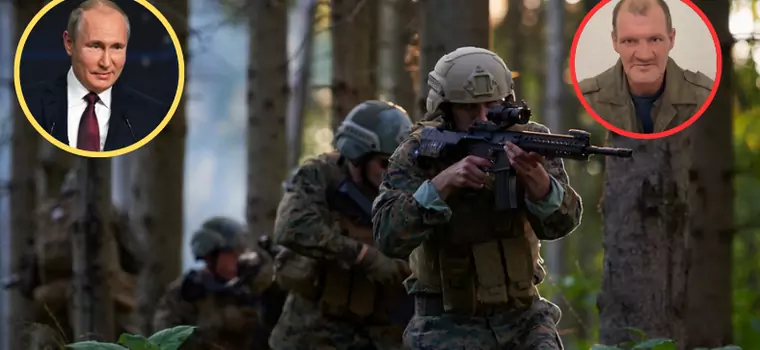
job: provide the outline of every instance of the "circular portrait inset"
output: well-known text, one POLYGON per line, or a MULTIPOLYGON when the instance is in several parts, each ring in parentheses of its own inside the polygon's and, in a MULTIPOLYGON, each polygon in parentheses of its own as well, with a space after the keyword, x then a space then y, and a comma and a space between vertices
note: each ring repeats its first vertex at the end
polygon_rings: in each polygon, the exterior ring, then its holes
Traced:
POLYGON ((609 130, 624 136, 641 139, 653 139, 671 135, 686 128, 702 115, 712 101, 719 83, 722 57, 716 33, 704 13, 688 0, 607 0, 597 5, 586 17, 576 33, 571 52, 570 68, 576 94, 588 112, 609 130))
POLYGON ((166 18, 152 5, 144 0, 105 0, 69 1, 58 0, 48 3, 27 26, 19 41, 14 62, 14 81, 17 98, 28 120, 44 138, 59 148, 80 156, 105 158, 126 154, 148 143, 168 124, 180 101, 184 82, 184 63, 179 40, 166 18))

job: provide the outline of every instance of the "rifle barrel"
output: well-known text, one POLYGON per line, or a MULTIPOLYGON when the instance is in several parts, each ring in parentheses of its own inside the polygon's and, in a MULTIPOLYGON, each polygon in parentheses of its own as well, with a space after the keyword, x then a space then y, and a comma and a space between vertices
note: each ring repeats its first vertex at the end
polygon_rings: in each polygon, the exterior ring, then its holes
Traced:
POLYGON ((593 146, 587 146, 587 150, 589 154, 596 154, 613 156, 620 157, 628 158, 632 156, 632 149, 618 148, 603 147, 593 146))

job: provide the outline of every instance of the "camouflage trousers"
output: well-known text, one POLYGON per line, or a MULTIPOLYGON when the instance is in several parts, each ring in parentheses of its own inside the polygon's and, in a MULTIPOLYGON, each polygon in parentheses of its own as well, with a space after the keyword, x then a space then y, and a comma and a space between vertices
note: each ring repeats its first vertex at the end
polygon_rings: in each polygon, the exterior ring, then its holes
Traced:
POLYGON ((455 350, 467 349, 490 350, 562 350, 563 346, 558 334, 556 326, 561 316, 561 311, 556 305, 544 299, 539 299, 530 308, 508 312, 493 313, 485 317, 467 317, 444 313, 437 316, 422 315, 418 311, 404 330, 404 346, 409 349, 430 350, 455 350))
POLYGON ((403 326, 394 325, 380 326, 362 326, 346 321, 338 320, 325 316, 315 304, 291 292, 287 298, 281 315, 277 324, 272 331, 269 341, 270 348, 278 350, 403 350, 402 343, 403 326))

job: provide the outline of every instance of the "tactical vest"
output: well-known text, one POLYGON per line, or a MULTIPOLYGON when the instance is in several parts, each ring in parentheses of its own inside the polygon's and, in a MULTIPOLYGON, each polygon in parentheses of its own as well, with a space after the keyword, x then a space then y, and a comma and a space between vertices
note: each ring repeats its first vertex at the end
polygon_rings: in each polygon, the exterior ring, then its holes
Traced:
MULTIPOLYGON (((276 259, 277 278, 281 285, 318 304, 326 314, 355 321, 362 321, 383 323, 388 321, 390 311, 406 294, 402 285, 390 287, 384 287, 368 280, 365 273, 357 269, 348 270, 334 262, 317 262, 312 259, 300 256, 289 250, 283 250, 276 259), (296 275, 307 275, 312 278, 291 278, 296 275), (289 279, 285 284, 281 281, 285 278, 289 279), (293 271, 293 276, 289 273, 286 271, 293 271)), ((329 218, 325 224, 341 229, 342 234, 364 244, 374 245, 372 227, 358 224, 352 217, 330 205, 329 218)), ((320 156, 327 164, 330 172, 327 177, 329 181, 327 193, 328 203, 334 203, 337 189, 347 177, 347 171, 340 161, 341 157, 337 152, 320 156)))
POLYGON ((197 326, 204 331, 204 333, 214 334, 217 339, 224 339, 223 334, 235 338, 245 338, 257 324, 258 315, 256 309, 252 307, 239 305, 232 297, 211 295, 194 303, 198 311, 198 319, 197 326))
MULTIPOLYGON (((180 303, 189 303, 193 308, 175 307, 167 307, 161 310, 161 317, 156 319, 154 327, 161 328, 169 328, 175 326, 174 322, 180 322, 198 327, 180 348, 189 350, 222 349, 248 349, 259 348, 251 346, 257 337, 261 337, 255 299, 243 300, 234 295, 209 291, 202 282, 201 277, 207 277, 208 271, 197 272, 193 271, 185 274, 169 286, 169 291, 165 297, 168 303, 176 305, 180 303)), ((252 292, 253 282, 239 287, 245 292, 252 292)))
MULTIPOLYGON (((495 305, 507 307, 521 307, 531 305, 538 295, 536 285, 542 281, 545 275, 539 252, 540 244, 527 219, 528 214, 523 202, 519 208, 507 213, 494 211, 493 179, 489 179, 484 190, 461 189, 453 192, 446 201, 452 212, 449 223, 436 229, 432 236, 412 252, 410 267, 422 290, 437 292, 442 295, 444 311, 466 315, 471 315, 477 312, 481 305, 495 305)), ((457 161, 450 159, 436 159, 423 172, 430 179, 457 161)), ((423 126, 439 126, 441 121, 422 122, 423 126)), ((421 128, 413 132, 412 137, 419 139, 421 128)), ((522 201, 525 192, 519 192, 517 201, 522 201)), ((518 125, 510 130, 521 130, 518 125)))
MULTIPOLYGON (((69 199, 61 199, 55 198, 43 202, 37 212, 37 233, 34 237, 34 250, 37 261, 40 284, 34 291, 35 300, 40 303, 44 303, 51 307, 66 305, 73 273, 72 236, 77 214, 73 211, 74 203, 69 199)), ((108 267, 112 293, 117 312, 129 312, 135 309, 134 293, 136 288, 136 281, 134 276, 123 271, 118 265, 118 257, 108 263, 108 267)))

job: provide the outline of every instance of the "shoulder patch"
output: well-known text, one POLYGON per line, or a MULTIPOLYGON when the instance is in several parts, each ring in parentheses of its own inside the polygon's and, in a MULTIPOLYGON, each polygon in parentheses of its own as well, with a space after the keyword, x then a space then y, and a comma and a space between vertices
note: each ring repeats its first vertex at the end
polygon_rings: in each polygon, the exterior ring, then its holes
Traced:
POLYGON ((579 87, 581 91, 582 94, 587 94, 597 92, 601 89, 600 88, 596 78, 588 78, 579 82, 579 87))
POLYGON ((708 90, 712 90, 713 88, 714 80, 710 78, 704 74, 699 71, 695 72, 687 70, 684 70, 684 76, 685 80, 694 85, 704 88, 708 90))
POLYGON ((421 121, 416 124, 409 135, 410 136, 406 139, 411 139, 417 141, 419 140, 421 134, 423 129, 426 127, 437 127, 441 125, 441 121, 437 120, 433 120, 435 121, 421 121))

